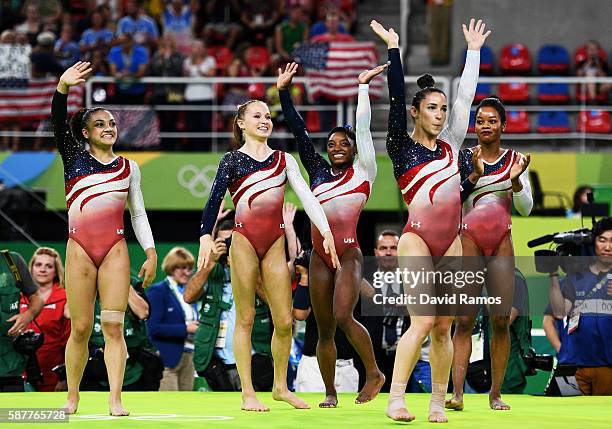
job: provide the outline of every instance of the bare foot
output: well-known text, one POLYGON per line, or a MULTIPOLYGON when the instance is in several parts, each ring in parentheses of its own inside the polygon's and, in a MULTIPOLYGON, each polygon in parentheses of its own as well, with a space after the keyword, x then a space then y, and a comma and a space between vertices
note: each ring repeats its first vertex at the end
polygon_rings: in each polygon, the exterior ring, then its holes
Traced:
POLYGON ((450 409, 457 411, 462 411, 464 408, 463 397, 461 396, 457 396, 453 395, 450 399, 445 401, 445 408, 450 409))
POLYGON ((73 400, 67 400, 66 402, 61 409, 62 410, 67 414, 76 414, 78 406, 79 399, 75 399, 73 400))
POLYGON ((269 408, 260 402, 255 396, 251 397, 245 397, 243 396, 242 400, 241 409, 245 411, 266 412, 270 412, 269 408))
POLYGON ((496 410, 510 410, 510 405, 504 402, 501 398, 502 397, 490 397, 489 399, 490 407, 491 409, 496 410))
POLYGON ((288 390, 281 391, 279 390, 273 390, 272 395, 273 399, 277 401, 282 401, 286 402, 291 405, 295 408, 300 409, 310 409, 310 405, 309 405, 304 401, 288 390))
POLYGON ((109 414, 112 416, 129 416, 130 412, 124 408, 121 404, 122 403, 117 403, 117 404, 109 406, 109 414))
POLYGON ((372 400, 377 396, 385 382, 385 377, 382 372, 378 371, 378 373, 372 377, 367 377, 366 382, 355 401, 356 404, 361 404, 366 403, 372 400))
POLYGON ((393 420, 398 421, 409 422, 415 420, 415 415, 411 414, 404 405, 400 404, 396 404, 392 405, 388 405, 386 412, 386 415, 393 420))
POLYGON ((331 395, 327 395, 323 402, 319 403, 319 407, 322 408, 336 408, 338 403, 337 396, 334 394, 329 394, 331 395))
POLYGON ((448 419, 444 412, 436 411, 432 412, 431 412, 429 416, 428 421, 432 423, 447 423, 448 419))

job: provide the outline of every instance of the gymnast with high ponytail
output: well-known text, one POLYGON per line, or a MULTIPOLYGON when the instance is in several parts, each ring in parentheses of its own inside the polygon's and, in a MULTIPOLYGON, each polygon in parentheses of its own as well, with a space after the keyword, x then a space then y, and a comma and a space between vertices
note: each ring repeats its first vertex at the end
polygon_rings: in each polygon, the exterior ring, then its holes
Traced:
MULTIPOLYGON (((480 49, 491 31, 485 32, 485 23, 471 19, 469 26, 463 25, 463 31, 468 47, 465 67, 460 82, 457 99, 446 124, 448 101, 443 91, 435 87, 434 79, 428 74, 418 79, 420 89, 414 96, 409 110, 416 126, 409 136, 406 110, 404 77, 399 50, 399 37, 393 29, 386 29, 376 21, 372 21, 371 28, 388 46, 389 67, 388 78, 390 105, 386 146, 393 165, 394 174, 409 212, 408 220, 398 245, 398 253, 401 269, 430 272, 441 269, 439 262, 441 256, 461 256, 461 244, 458 233, 461 215, 460 184, 458 168, 458 152, 467 132, 470 108, 475 92, 479 73, 480 49)), ((415 417, 406 407, 404 397, 406 385, 418 359, 423 341, 431 334, 430 356, 432 391, 428 418, 430 422, 447 422, 444 406, 453 352, 450 331, 453 318, 450 310, 433 304, 418 305, 408 304, 412 324, 398 343, 386 415, 395 421, 412 421, 415 417)), ((435 296, 439 285, 434 283, 421 282, 415 285, 404 284, 404 291, 416 290, 429 296, 435 296)))

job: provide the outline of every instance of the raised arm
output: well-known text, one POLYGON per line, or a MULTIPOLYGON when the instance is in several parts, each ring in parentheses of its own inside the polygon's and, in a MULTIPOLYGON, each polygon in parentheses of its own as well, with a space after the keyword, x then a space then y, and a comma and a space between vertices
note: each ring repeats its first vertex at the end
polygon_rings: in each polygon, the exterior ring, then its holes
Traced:
POLYGON ((286 123, 293 134, 297 142, 300 159, 310 177, 321 167, 325 169, 330 167, 323 157, 317 153, 307 130, 305 122, 301 116, 296 110, 291 97, 290 89, 293 76, 297 73, 298 63, 291 63, 286 65, 284 71, 279 67, 278 72, 277 87, 279 91, 279 96, 286 123))
POLYGON ((70 161, 70 159, 81 147, 80 143, 75 140, 70 131, 67 121, 67 98, 70 87, 84 83, 87 76, 92 70, 89 62, 78 62, 66 70, 61 76, 52 100, 51 116, 55 142, 59 152, 65 162, 70 161))
POLYGON ((308 216, 324 238, 324 247, 326 251, 331 257, 334 267, 340 267, 340 263, 336 254, 333 237, 325 214, 320 204, 312 193, 308 187, 301 174, 296 159, 290 154, 285 152, 286 160, 286 168, 287 178, 292 188, 295 192, 300 200, 308 216))
POLYGON ((464 24, 462 25, 463 31, 468 47, 464 69, 460 80, 457 97, 450 113, 447 125, 442 133, 441 138, 446 141, 458 150, 462 144, 468 129, 470 108, 475 94, 479 74, 480 60, 480 49, 491 32, 490 30, 485 33, 485 23, 480 20, 474 25, 475 20, 471 19, 468 27, 464 24))
POLYGON ((359 156, 359 162, 366 171, 370 181, 374 182, 377 172, 376 155, 370 129, 371 117, 371 112, 369 94, 369 83, 373 78, 381 73, 387 68, 388 64, 384 64, 371 70, 367 70, 361 73, 358 78, 359 84, 358 98, 356 114, 356 143, 359 156))
POLYGON ((399 47, 399 37, 391 27, 388 31, 377 21, 373 20, 370 25, 373 31, 387 44, 388 52, 389 67, 387 76, 389 92, 390 102, 388 122, 388 129, 386 145, 389 156, 393 159, 398 159, 401 153, 402 144, 409 141, 407 130, 407 120, 404 75, 401 62, 399 47))
POLYGON ((230 164, 229 160, 231 155, 231 151, 223 156, 219 164, 217 173, 210 192, 209 198, 203 211, 200 232, 200 248, 197 265, 198 271, 208 264, 210 255, 214 248, 214 241, 212 237, 213 230, 221 204, 227 190, 229 184, 230 164))
POLYGON ((144 263, 139 273, 139 277, 144 275, 143 284, 144 287, 148 286, 155 279, 157 262, 157 256, 152 232, 145 209, 144 201, 140 185, 141 181, 141 174, 138 166, 136 162, 129 160, 131 173, 128 195, 128 204, 131 215, 131 222, 134 232, 139 243, 147 255, 147 259, 144 263))

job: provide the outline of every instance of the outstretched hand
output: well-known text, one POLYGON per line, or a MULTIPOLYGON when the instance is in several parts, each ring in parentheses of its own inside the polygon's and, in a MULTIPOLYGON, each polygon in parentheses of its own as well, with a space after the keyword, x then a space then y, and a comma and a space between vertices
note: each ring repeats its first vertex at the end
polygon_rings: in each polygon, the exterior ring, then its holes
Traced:
POLYGON ((465 24, 462 24, 463 33, 468 46, 468 50, 480 50, 484 43, 487 37, 491 34, 491 29, 485 33, 486 24, 480 19, 475 23, 475 19, 471 18, 468 28, 465 24))
POLYGON ((283 72, 282 67, 279 67, 278 70, 277 89, 287 89, 291 84, 293 77, 297 72, 298 68, 298 64, 294 62, 288 63, 283 72))
POLYGON ((386 29, 379 23, 375 20, 371 20, 370 26, 375 33, 387 44, 388 48, 399 48, 399 35, 395 32, 393 28, 386 29))
POLYGON ((75 64, 67 69, 62 75, 59 80, 58 89, 60 88, 60 84, 66 91, 69 87, 78 85, 85 82, 87 77, 92 71, 90 66, 91 62, 82 62, 80 61, 75 64))
POLYGON ((374 68, 369 70, 365 70, 358 76, 358 80, 359 84, 369 84, 370 81, 376 76, 380 74, 388 67, 389 63, 388 61, 387 63, 378 66, 374 68))
POLYGON ((530 152, 526 156, 520 153, 519 153, 514 162, 510 170, 510 179, 513 180, 517 179, 527 168, 530 162, 530 152))

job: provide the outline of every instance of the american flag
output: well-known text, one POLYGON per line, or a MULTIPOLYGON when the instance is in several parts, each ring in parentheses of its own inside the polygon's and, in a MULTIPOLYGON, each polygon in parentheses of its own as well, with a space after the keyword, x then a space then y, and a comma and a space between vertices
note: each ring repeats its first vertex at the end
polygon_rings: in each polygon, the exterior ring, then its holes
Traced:
MULTIPOLYGON (((7 121, 14 122, 42 120, 50 117, 52 97, 56 89, 58 81, 57 78, 44 78, 40 79, 4 79, 0 80, 0 122, 7 121)), ((68 113, 74 113, 82 106, 83 96, 83 85, 70 88, 68 99, 68 113)))
MULTIPOLYGON (((358 92, 357 76, 365 70, 373 68, 378 65, 378 56, 375 44, 371 42, 332 42, 321 43, 305 43, 297 47, 292 54, 296 61, 304 67, 309 81, 307 88, 310 96, 316 97, 322 95, 334 100, 344 100, 356 97, 358 92)), ((370 96, 377 97, 383 94, 384 80, 377 76, 370 83, 370 96)))

